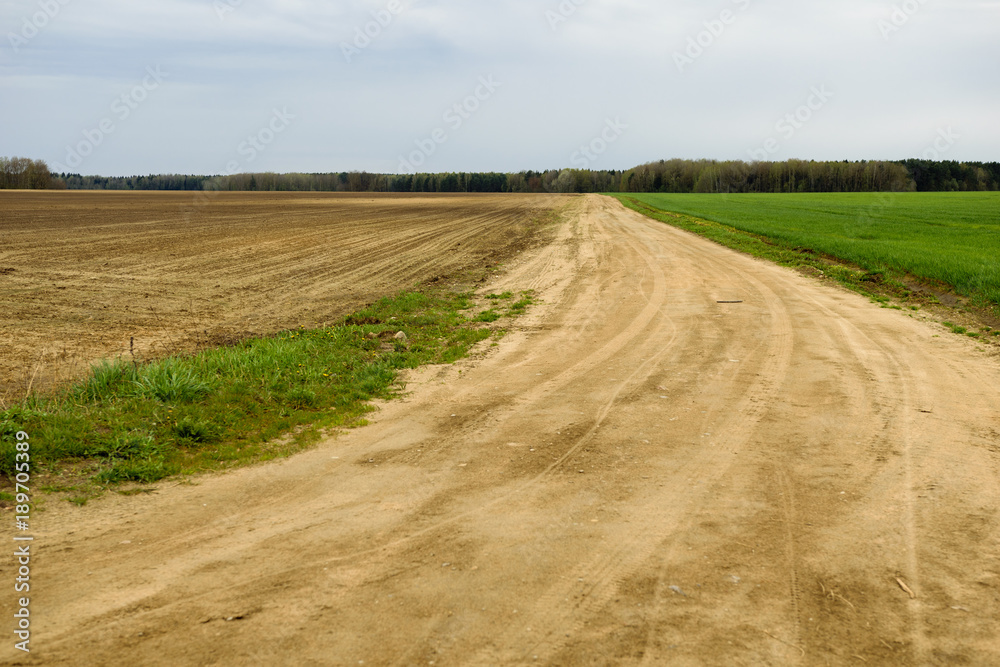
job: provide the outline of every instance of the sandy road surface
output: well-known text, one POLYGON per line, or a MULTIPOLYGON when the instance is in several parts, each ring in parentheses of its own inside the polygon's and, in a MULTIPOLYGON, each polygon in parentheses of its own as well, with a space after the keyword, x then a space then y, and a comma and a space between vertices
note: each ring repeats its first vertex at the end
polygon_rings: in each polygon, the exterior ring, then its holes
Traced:
MULTIPOLYGON (((407 401, 385 406, 375 423, 285 462, 171 487, 148 497, 107 499, 82 508, 52 508, 37 539, 33 664, 224 665, 455 665, 544 664, 711 665, 1000 664, 1000 416, 1000 364, 957 337, 790 271, 741 256, 623 209, 614 201, 594 196, 579 199, 579 214, 565 224, 555 242, 524 257, 497 288, 536 288, 544 300, 489 357, 416 375, 407 401)), ((4 661, 14 658, 10 639, 1 648, 4 661)))

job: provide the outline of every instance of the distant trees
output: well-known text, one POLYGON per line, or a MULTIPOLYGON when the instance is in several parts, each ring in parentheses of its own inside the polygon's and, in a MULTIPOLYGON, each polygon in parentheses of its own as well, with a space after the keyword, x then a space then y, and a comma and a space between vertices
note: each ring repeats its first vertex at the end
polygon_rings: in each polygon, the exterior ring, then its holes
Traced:
POLYGON ((916 159, 910 159, 902 162, 913 178, 917 191, 961 191, 994 190, 1000 189, 1000 163, 962 163, 951 161, 939 162, 916 159))
POLYGON ((621 174, 617 171, 551 170, 544 172, 527 171, 510 174, 493 172, 483 173, 460 172, 456 173, 376 174, 365 172, 306 174, 244 173, 220 176, 158 175, 119 177, 85 176, 74 174, 61 174, 69 189, 132 190, 283 191, 351 192, 476 193, 526 193, 611 191, 617 189, 621 174))
POLYGON ((608 192, 617 190, 621 174, 614 171, 598 171, 571 169, 567 169, 559 172, 546 172, 541 180, 542 191, 548 192, 569 193, 608 192))
POLYGON ((823 162, 791 160, 785 162, 701 161, 671 160, 647 164, 625 172, 621 176, 620 190, 625 192, 698 193, 756 193, 905 191, 917 189, 905 165, 900 163, 876 161, 848 162, 823 162))
POLYGON ((44 161, 18 157, 0 157, 0 189, 65 189, 66 185, 61 180, 53 178, 47 165, 44 161))
POLYGON ((173 174, 123 177, 84 176, 77 174, 59 174, 60 178, 64 181, 69 189, 76 190, 187 190, 202 190, 207 182, 212 181, 211 177, 205 176, 179 175, 173 174))
POLYGON ((1000 163, 931 162, 927 160, 838 162, 791 160, 783 162, 756 162, 670 159, 643 165, 624 171, 600 171, 572 169, 507 173, 466 173, 377 174, 366 172, 315 173, 246 173, 218 176, 179 175, 175 174, 121 177, 82 176, 78 174, 61 174, 53 179, 43 163, 13 157, 0 162, 0 187, 58 187, 63 184, 71 189, 143 190, 279 191, 441 193, 450 192, 487 193, 583 193, 587 192, 722 193, 866 192, 1000 190, 1000 163), (51 185, 23 185, 28 182, 51 185))

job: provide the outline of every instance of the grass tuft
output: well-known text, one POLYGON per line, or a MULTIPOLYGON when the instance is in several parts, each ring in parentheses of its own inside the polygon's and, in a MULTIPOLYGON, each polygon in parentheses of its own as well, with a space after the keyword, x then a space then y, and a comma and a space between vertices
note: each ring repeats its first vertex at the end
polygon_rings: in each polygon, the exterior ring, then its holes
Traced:
POLYGON ((214 425, 203 420, 196 420, 186 416, 174 425, 172 430, 175 436, 181 441, 188 441, 192 443, 208 443, 217 441, 219 437, 218 430, 214 425))
POLYGON ((475 319, 475 321, 482 322, 491 323, 498 320, 503 316, 498 312, 491 308, 479 314, 475 319))
POLYGON ((137 373, 137 378, 133 382, 137 394, 141 397, 153 398, 164 403, 189 403, 201 399, 211 391, 211 382, 202 374, 198 373, 198 369, 191 366, 190 360, 171 358, 144 366, 137 373))
POLYGON ((115 362, 105 360, 92 367, 90 376, 86 381, 79 385, 76 393, 82 400, 95 402, 104 400, 122 391, 124 387, 134 385, 137 380, 136 366, 119 361, 115 362))

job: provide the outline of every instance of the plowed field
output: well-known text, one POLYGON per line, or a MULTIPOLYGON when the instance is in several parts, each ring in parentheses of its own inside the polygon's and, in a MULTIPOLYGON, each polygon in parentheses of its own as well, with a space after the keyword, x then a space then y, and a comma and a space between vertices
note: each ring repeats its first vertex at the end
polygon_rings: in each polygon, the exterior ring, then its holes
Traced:
POLYGON ((210 196, 185 193, 6 192, 0 192, 0 398, 81 374, 97 358, 128 354, 134 337, 134 353, 140 359, 283 329, 329 322, 378 297, 422 282, 503 261, 535 241, 539 226, 532 223, 567 200, 545 196, 420 196, 268 193, 220 193, 210 196))

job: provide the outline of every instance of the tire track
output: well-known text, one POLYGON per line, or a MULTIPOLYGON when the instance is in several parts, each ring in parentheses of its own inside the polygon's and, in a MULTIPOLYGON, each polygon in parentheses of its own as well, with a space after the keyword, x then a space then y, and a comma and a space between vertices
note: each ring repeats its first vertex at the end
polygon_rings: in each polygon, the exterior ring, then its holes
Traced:
MULTIPOLYGON (((799 580, 799 564, 793 527, 799 524, 794 489, 790 483, 787 471, 783 466, 779 466, 776 471, 777 480, 782 491, 783 501, 783 524, 785 536, 786 563, 788 570, 788 579, 794 624, 793 633, 793 639, 787 642, 797 649, 803 646, 802 627, 802 595, 799 580)), ((807 654, 806 649, 800 648, 802 655, 795 658, 804 658, 807 654)))
MULTIPOLYGON (((745 274, 738 273, 756 291, 765 303, 774 326, 757 380, 750 384, 732 411, 735 416, 722 427, 717 439, 723 446, 701 451, 672 476, 674 480, 699 479, 705 482, 700 491, 681 486, 670 485, 634 509, 636 514, 646 517, 651 530, 616 536, 618 540, 581 567, 575 567, 577 582, 567 580, 546 592, 534 606, 542 611, 532 617, 530 627, 544 636, 525 650, 521 632, 513 631, 497 640, 494 647, 478 655, 472 664, 492 664, 549 659, 565 645, 567 638, 579 632, 586 620, 611 600, 623 580, 651 556, 660 544, 676 531, 686 517, 699 507, 712 484, 725 473, 736 455, 748 442, 755 426, 764 416, 767 405, 779 389, 789 364, 792 349, 790 320, 777 296, 759 281, 745 274), (573 598, 580 600, 569 607, 562 602, 573 598)), ((631 226, 620 226, 614 231, 619 243, 624 241, 637 251, 655 277, 656 293, 663 294, 668 281, 664 270, 656 264, 650 251, 656 242, 640 245, 629 235, 635 231, 631 226)), ((667 353, 676 337, 674 332, 667 344, 635 372, 650 372, 667 353)), ((715 270, 726 274, 730 269, 721 266, 714 258, 702 257, 715 270)), ((609 412, 620 392, 620 387, 604 411, 609 412)), ((654 230, 643 220, 635 222, 654 230)))
MULTIPOLYGON (((897 424, 893 441, 900 444, 903 454, 903 487, 900 491, 903 497, 904 552, 905 572, 899 573, 904 575, 909 586, 915 593, 906 603, 907 611, 910 616, 910 639, 914 653, 913 658, 916 664, 925 664, 928 659, 929 652, 923 606, 921 598, 922 582, 919 552, 920 532, 918 524, 915 491, 916 485, 912 420, 917 409, 911 397, 914 391, 912 369, 906 369, 895 352, 863 331, 860 327, 829 308, 802 290, 797 290, 798 294, 839 324, 849 339, 848 329, 855 337, 865 340, 869 349, 877 350, 883 364, 863 364, 870 373, 878 373, 877 368, 887 367, 884 377, 876 382, 879 387, 894 387, 900 395, 894 411, 897 424)), ((860 346, 856 344, 850 344, 850 350, 856 355, 860 346)), ((891 590, 893 582, 886 582, 891 590)))

